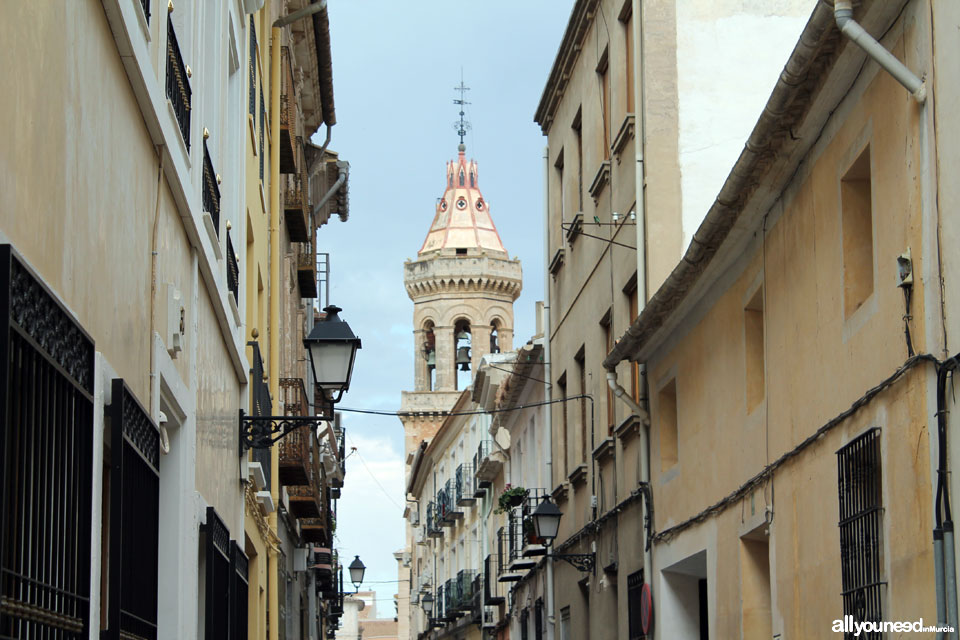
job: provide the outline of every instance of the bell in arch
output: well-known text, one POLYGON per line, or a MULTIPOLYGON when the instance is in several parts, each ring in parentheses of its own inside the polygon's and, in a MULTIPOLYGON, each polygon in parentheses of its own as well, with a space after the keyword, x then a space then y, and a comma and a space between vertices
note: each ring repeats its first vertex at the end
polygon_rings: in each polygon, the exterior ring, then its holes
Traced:
POLYGON ((434 350, 432 350, 427 353, 426 358, 426 363, 428 367, 435 367, 436 363, 436 355, 434 350))
POLYGON ((465 346, 458 348, 457 353, 456 364, 460 366, 460 371, 470 371, 470 348, 465 346))

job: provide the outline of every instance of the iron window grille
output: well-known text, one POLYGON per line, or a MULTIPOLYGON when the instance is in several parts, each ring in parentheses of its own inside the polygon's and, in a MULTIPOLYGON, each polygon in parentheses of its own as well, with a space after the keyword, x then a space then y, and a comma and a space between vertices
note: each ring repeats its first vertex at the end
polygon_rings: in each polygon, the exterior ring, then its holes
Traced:
POLYGON ((246 640, 248 633, 247 626, 248 560, 235 541, 231 540, 229 531, 213 507, 207 507, 206 523, 201 524, 201 533, 205 534, 205 626, 204 639, 209 640, 246 640))
POLYGON ((186 148, 190 150, 190 125, 191 97, 192 93, 185 65, 181 54, 172 20, 168 13, 167 28, 166 95, 172 105, 186 148))
POLYGON ((230 578, 230 603, 231 619, 230 636, 231 640, 246 640, 248 636, 248 558, 235 541, 231 541, 230 550, 230 561, 231 565, 230 578))
POLYGON ((109 527, 109 606, 107 610, 107 629, 103 636, 104 640, 157 640, 159 513, 159 484, 160 438, 158 428, 122 379, 113 379, 111 403, 105 410, 111 425, 111 459, 109 527))
POLYGON ((0 638, 81 638, 89 635, 93 431, 94 341, 13 251, 11 245, 0 245, 0 638))
POLYGON ((628 607, 628 618, 629 640, 639 640, 645 637, 642 630, 641 605, 641 594, 644 581, 644 574, 642 569, 629 575, 627 579, 628 595, 627 599, 628 607))
MULTIPOLYGON (((838 467, 839 517, 843 609, 844 615, 851 615, 856 622, 882 621, 882 594, 885 583, 882 570, 883 562, 882 520, 883 512, 881 483, 880 428, 872 428, 846 445, 837 452, 838 467)), ((880 638, 882 633, 861 635, 866 638, 880 638)), ((844 638, 852 638, 854 634, 848 633, 844 638)))

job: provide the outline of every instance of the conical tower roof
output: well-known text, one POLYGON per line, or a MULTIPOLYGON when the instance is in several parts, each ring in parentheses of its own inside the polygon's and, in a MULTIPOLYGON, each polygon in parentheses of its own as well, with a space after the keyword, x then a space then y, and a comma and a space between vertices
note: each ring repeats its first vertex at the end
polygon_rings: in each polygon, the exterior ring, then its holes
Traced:
POLYGON ((445 193, 437 202, 435 217, 422 247, 418 253, 419 257, 428 254, 468 254, 486 253, 508 257, 490 214, 489 204, 483 197, 478 185, 478 167, 475 160, 466 161, 465 146, 461 143, 458 148, 458 159, 447 163, 445 193))

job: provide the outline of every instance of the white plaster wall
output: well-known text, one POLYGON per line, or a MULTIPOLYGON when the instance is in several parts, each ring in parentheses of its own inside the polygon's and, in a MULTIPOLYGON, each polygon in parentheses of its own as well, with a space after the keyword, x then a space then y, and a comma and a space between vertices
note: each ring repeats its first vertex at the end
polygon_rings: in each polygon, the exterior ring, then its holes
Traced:
POLYGON ((720 190, 760 115, 767 100, 815 5, 815 0, 680 0, 677 4, 677 63, 679 106, 679 154, 682 200, 682 245, 685 250, 720 190))

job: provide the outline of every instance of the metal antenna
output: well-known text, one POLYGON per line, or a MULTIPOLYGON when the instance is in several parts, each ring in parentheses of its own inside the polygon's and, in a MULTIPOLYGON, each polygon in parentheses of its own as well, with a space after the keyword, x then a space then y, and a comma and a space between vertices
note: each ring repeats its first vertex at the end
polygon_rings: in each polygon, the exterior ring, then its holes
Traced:
POLYGON ((459 120, 453 124, 460 138, 460 144, 463 145, 466 133, 471 129, 471 124, 464 119, 465 114, 464 110, 464 106, 472 103, 465 100, 465 92, 471 89, 464 85, 462 68, 461 71, 461 84, 453 89, 460 92, 460 99, 454 99, 452 102, 460 107, 459 116, 459 120))

